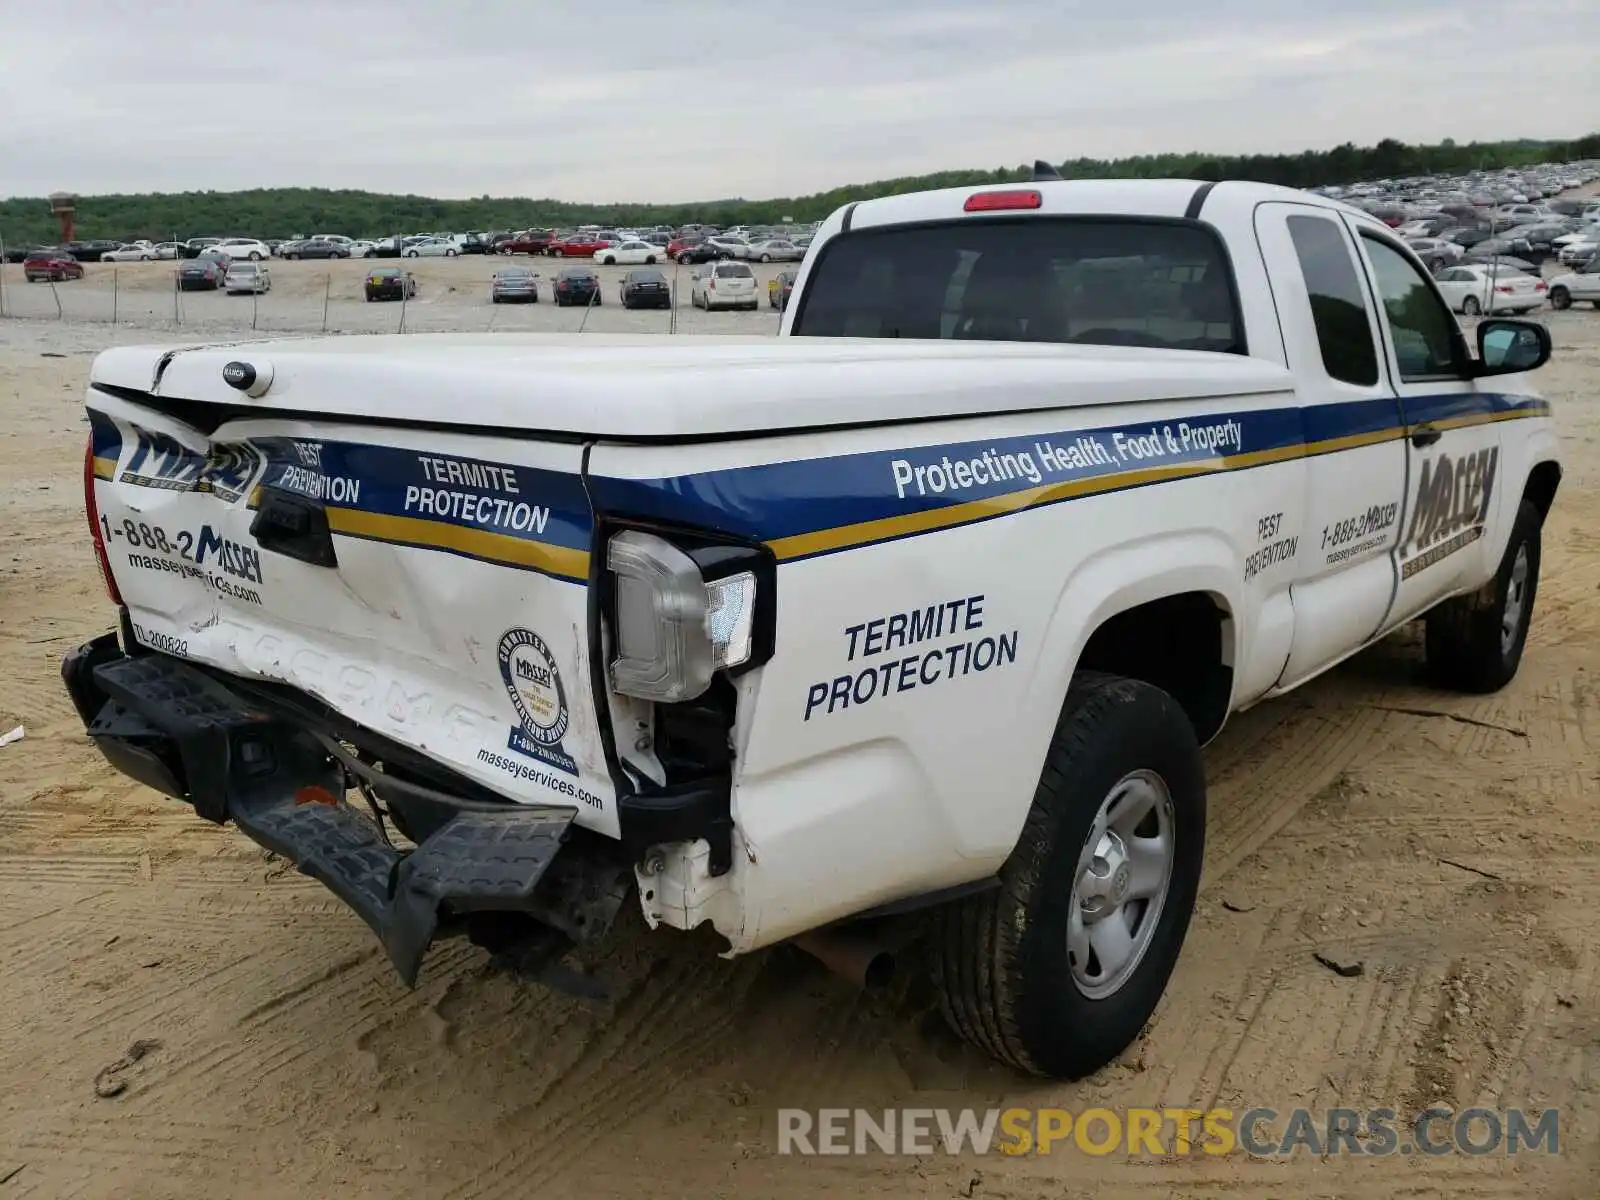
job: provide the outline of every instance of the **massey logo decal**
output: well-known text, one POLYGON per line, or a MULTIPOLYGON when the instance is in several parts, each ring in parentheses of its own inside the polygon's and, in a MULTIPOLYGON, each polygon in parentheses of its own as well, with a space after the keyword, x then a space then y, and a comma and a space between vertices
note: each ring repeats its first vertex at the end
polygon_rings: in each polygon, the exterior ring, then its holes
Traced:
POLYGON ((576 762, 562 747, 562 740, 569 728, 570 714, 564 686, 552 651, 540 635, 527 629, 513 628, 503 635, 498 645, 498 659, 502 680, 520 720, 520 726, 512 729, 508 738, 508 749, 573 775, 579 774, 576 762))
POLYGON ((1481 537, 1492 497, 1498 462, 1498 447, 1488 447, 1457 458, 1444 454, 1423 461, 1405 545, 1406 560, 1401 573, 1407 578, 1432 565, 1481 537))
POLYGON ((191 449, 169 435, 135 427, 135 449, 120 477, 120 482, 165 490, 209 492, 230 504, 242 497, 264 460, 261 454, 247 443, 215 444, 205 453, 191 449))

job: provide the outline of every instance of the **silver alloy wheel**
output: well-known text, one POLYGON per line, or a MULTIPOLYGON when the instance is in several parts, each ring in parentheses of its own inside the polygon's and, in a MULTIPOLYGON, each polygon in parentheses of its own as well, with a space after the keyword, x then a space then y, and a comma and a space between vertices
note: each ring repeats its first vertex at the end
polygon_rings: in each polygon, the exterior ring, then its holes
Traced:
POLYGON ((1526 606, 1530 567, 1527 542, 1519 545, 1508 582, 1501 624, 1501 648, 1503 656, 1509 656, 1515 644, 1526 606))
POLYGON ((1073 884, 1067 936, 1069 964, 1075 985, 1090 1000, 1106 999, 1121 989, 1139 966, 1158 927, 1174 869, 1176 845, 1173 801, 1164 780, 1152 771, 1140 770, 1127 774, 1112 787, 1098 810, 1080 853, 1073 884))

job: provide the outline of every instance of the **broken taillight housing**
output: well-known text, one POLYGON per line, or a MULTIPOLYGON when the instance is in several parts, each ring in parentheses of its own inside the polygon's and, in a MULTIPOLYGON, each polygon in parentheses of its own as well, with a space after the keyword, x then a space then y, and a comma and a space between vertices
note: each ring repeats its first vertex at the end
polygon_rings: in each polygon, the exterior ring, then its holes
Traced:
POLYGON ((95 464, 94 441, 92 432, 86 441, 83 475, 86 517, 98 564, 108 596, 114 604, 121 606, 123 601, 111 570, 99 514, 95 486, 95 464))

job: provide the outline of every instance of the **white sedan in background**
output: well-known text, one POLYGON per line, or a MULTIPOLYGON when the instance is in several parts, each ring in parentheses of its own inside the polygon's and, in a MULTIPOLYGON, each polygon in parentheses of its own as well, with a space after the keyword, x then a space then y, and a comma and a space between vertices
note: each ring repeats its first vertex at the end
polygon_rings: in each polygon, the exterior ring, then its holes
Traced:
POLYGON ((606 265, 651 265, 666 261, 667 256, 665 248, 640 240, 623 240, 614 246, 609 246, 595 252, 593 256, 594 261, 606 265))
POLYGON ((433 237, 414 242, 406 246, 402 256, 409 258, 430 257, 458 257, 459 251, 455 244, 445 239, 433 237))
POLYGON ((1546 282, 1525 273, 1476 265, 1460 265, 1443 270, 1436 278, 1439 290, 1454 311, 1470 316, 1486 313, 1525 313, 1543 305, 1547 295, 1546 282))
POLYGON ((232 260, 262 261, 272 256, 271 248, 257 239, 234 238, 225 240, 214 248, 225 254, 232 260))
POLYGON ((358 239, 350 243, 351 258, 364 258, 373 255, 375 243, 368 240, 358 239))
POLYGON ((1550 280, 1548 286, 1551 306, 1556 309, 1568 309, 1578 301, 1590 301, 1600 310, 1600 258, 1594 258, 1576 272, 1560 275, 1550 280))
POLYGON ((103 252, 100 257, 101 262, 119 262, 152 261, 158 257, 157 247, 146 241, 120 245, 116 250, 103 252))

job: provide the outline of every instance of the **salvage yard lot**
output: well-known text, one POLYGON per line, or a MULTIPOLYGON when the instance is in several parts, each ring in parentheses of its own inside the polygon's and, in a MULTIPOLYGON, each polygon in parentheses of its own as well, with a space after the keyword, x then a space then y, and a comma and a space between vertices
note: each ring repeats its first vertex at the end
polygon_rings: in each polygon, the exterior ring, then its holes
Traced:
MULTIPOLYGON (((1073 1086, 1022 1082, 948 1035, 916 980, 860 995, 786 947, 723 963, 695 940, 626 920, 595 968, 615 989, 612 1002, 592 1007, 487 973, 477 950, 449 942, 432 951, 416 992, 404 990, 364 925, 314 883, 112 771, 86 741, 58 680, 59 655, 109 624, 82 514, 83 390, 93 352, 111 343, 249 336, 252 300, 205 293, 182 296, 184 325, 171 326, 170 264, 118 267, 113 329, 111 267, 92 264, 86 281, 60 287, 63 321, 48 288, 5 274, 7 312, 49 318, 0 320, 0 731, 24 724, 27 737, 0 749, 0 906, 0 1197, 422 1197, 643 1196, 1216 1197, 1595 1197, 1600 1166, 1600 833, 1600 312, 1546 313, 1557 354, 1538 379, 1563 428, 1568 473, 1546 531, 1544 574, 1523 672, 1501 695, 1461 699, 1419 683, 1420 645, 1408 631, 1287 698, 1237 717, 1207 753, 1212 808, 1205 883, 1189 942, 1155 1023, 1116 1066, 1073 1086), (1420 1108, 1432 1103, 1560 1109, 1560 1154, 1398 1160, 1090 1157, 1068 1146, 1045 1158, 778 1157, 778 1108, 1194 1107, 1420 1108), (114 1075, 124 1090, 100 1099, 95 1076, 140 1041, 158 1043, 114 1075), (1363 969, 1338 975, 1317 958, 1363 969)), ((318 331, 327 289, 330 330, 393 330, 401 306, 360 300, 363 263, 271 263, 276 288, 253 311, 262 330, 318 331)), ((488 305, 489 259, 422 262, 406 329, 578 329, 582 311, 488 305)), ((680 280, 679 332, 772 333, 776 312, 703 314, 687 307, 687 271, 680 280)), ((622 313, 614 298, 621 271, 604 269, 607 306, 589 316, 590 331, 666 331, 668 313, 622 313)))
MULTIPOLYGON (((4 288, 4 313, 11 317, 57 319, 73 322, 142 325, 172 323, 186 334, 211 329, 269 332, 310 333, 321 332, 378 333, 399 331, 403 309, 406 332, 482 331, 487 330, 562 332, 668 332, 673 313, 658 309, 623 310, 618 292, 630 268, 595 265, 583 260, 491 256, 464 256, 446 259, 392 260, 269 261, 273 290, 257 297, 212 291, 174 292, 172 262, 85 264, 86 278, 53 285, 23 282, 20 266, 0 267, 4 288), (591 266, 602 280, 602 305, 591 310, 576 306, 558 308, 552 301, 551 284, 563 266, 591 266), (539 272, 540 303, 490 304, 490 279, 494 271, 512 264, 539 272), (371 269, 397 266, 415 275, 419 294, 409 302, 364 300, 363 283, 371 269)), ((676 287, 677 332, 775 334, 780 314, 768 306, 768 285, 787 265, 752 263, 760 310, 703 312, 689 303, 691 267, 672 264, 659 268, 676 287)))

